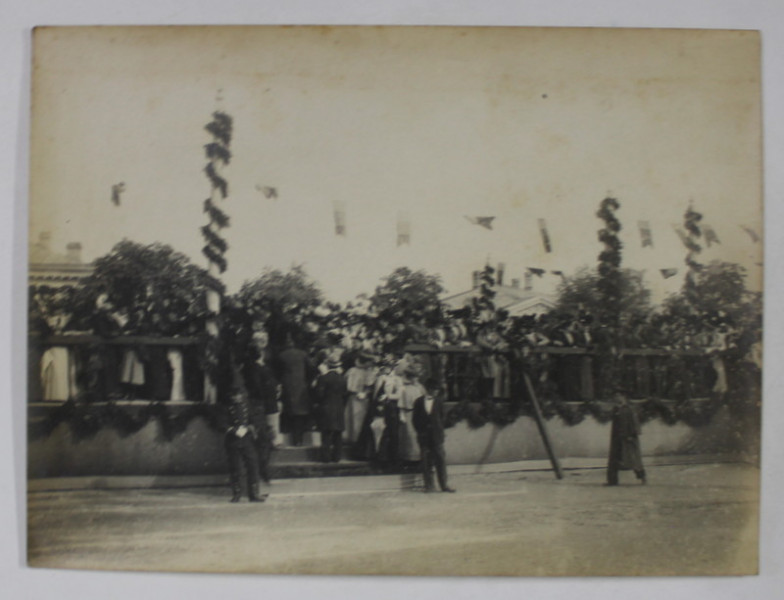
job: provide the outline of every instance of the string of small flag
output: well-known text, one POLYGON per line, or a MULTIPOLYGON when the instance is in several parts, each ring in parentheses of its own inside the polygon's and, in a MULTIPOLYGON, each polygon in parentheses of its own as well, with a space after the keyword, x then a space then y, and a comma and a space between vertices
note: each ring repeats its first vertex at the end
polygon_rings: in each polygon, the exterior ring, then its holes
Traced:
MULTIPOLYGON (((712 225, 705 223, 695 224, 696 231, 687 232, 679 225, 673 223, 673 228, 681 241, 688 250, 693 253, 693 238, 701 236, 708 248, 722 242, 712 225)), ((411 244, 412 223, 409 214, 404 211, 398 211, 396 227, 397 232, 396 243, 398 247, 411 244)), ((345 202, 336 200, 333 204, 334 230, 337 237, 348 237, 345 202)), ((648 220, 639 220, 637 224, 642 248, 655 248, 653 229, 648 220)), ((544 253, 553 254, 553 246, 546 219, 538 217, 537 224, 544 253)), ((469 223, 490 231, 494 230, 494 222, 498 217, 489 215, 475 216, 463 215, 469 223)), ((257 184, 254 188, 268 199, 278 199, 278 190, 274 187, 257 184)), ((121 183, 112 186, 112 202, 119 206, 120 196, 125 190, 125 184, 121 183)), ((760 243, 760 235, 751 227, 742 224, 738 226, 749 236, 753 243, 760 243)), ((668 279, 678 274, 679 268, 661 268, 659 271, 663 279, 668 279)), ((543 277, 547 270, 528 266, 527 272, 536 277, 543 277)), ((550 274, 566 279, 565 274, 560 270, 551 270, 550 274)))

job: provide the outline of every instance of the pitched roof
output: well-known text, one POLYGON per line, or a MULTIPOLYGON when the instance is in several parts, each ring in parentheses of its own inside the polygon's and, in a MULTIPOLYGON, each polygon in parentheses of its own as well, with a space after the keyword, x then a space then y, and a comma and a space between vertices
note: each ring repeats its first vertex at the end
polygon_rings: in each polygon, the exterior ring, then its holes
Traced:
MULTIPOLYGON (((492 288, 496 293, 494 301, 497 308, 509 310, 509 308, 522 303, 528 304, 535 300, 543 301, 546 305, 552 303, 551 295, 543 293, 512 286, 497 285, 492 288)), ((480 288, 478 287, 472 289, 442 298, 443 302, 453 309, 458 309, 463 307, 470 302, 470 300, 480 295, 480 288)))

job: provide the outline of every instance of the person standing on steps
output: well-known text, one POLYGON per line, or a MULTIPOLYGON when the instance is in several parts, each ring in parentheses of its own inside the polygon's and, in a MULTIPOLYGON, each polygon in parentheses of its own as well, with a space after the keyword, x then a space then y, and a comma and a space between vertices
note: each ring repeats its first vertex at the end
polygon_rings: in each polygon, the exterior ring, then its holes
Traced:
POLYGON ((288 333, 283 350, 278 358, 282 395, 283 415, 288 423, 293 446, 301 446, 303 442, 303 437, 311 416, 311 400, 309 394, 309 383, 314 377, 316 370, 307 354, 295 346, 292 336, 288 333))
POLYGON ((623 470, 633 470, 642 484, 646 484, 646 475, 642 460, 639 438, 640 432, 640 425, 634 410, 625 396, 618 394, 616 398, 617 403, 613 411, 610 446, 607 473, 607 484, 611 486, 618 485, 618 471, 623 470))
POLYGON ((331 357, 326 364, 328 371, 318 377, 315 388, 317 420, 321 434, 321 457, 323 462, 340 462, 342 450, 342 436, 345 425, 345 410, 348 394, 346 379, 340 372, 341 365, 340 361, 331 357))
POLYGON ((444 445, 443 400, 440 387, 436 380, 427 380, 425 387, 425 393, 417 398, 413 403, 412 418, 421 454, 421 459, 425 488, 425 493, 431 493, 435 491, 433 476, 434 467, 441 492, 454 493, 456 490, 448 486, 444 445))

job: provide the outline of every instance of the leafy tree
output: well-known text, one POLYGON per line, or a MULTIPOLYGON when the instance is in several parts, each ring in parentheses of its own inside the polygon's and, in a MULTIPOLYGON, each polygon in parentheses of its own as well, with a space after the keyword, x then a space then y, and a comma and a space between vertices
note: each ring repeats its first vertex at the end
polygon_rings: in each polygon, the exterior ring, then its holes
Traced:
POLYGON ((663 317, 669 320, 679 335, 693 335, 722 323, 738 331, 738 336, 748 336, 761 327, 762 303, 761 293, 747 291, 745 283, 746 271, 741 265, 720 261, 713 261, 696 271, 679 294, 672 295, 665 300, 662 311, 663 317))
POLYGON ((95 260, 95 271, 79 285, 72 299, 73 327, 104 333, 152 334, 163 335, 196 334, 202 332, 207 314, 206 291, 210 278, 205 270, 191 263, 188 257, 161 243, 145 245, 123 239, 106 255, 95 260))
POLYGON ((235 301, 246 312, 248 320, 264 322, 269 332, 271 345, 281 345, 288 333, 301 342, 305 333, 303 325, 313 309, 322 303, 323 295, 317 283, 310 279, 302 265, 295 265, 287 272, 276 269, 266 269, 261 276, 251 281, 245 282, 236 296, 235 301))
POLYGON ((371 305, 381 319, 398 322, 416 320, 425 320, 429 325, 440 319, 441 311, 441 304, 439 298, 444 290, 440 280, 440 276, 429 274, 423 270, 413 271, 407 267, 399 267, 383 279, 383 283, 377 287, 370 299, 371 305))
MULTIPOLYGON (((618 270, 615 279, 617 283, 618 294, 613 310, 618 311, 614 316, 620 328, 619 342, 623 344, 632 343, 633 331, 637 324, 646 320, 651 313, 650 292, 644 285, 642 272, 633 269, 623 268, 618 270)), ((596 270, 584 267, 573 276, 564 280, 558 288, 558 299, 555 310, 560 313, 576 315, 583 313, 596 317, 605 313, 608 309, 603 298, 597 291, 601 277, 596 270)))

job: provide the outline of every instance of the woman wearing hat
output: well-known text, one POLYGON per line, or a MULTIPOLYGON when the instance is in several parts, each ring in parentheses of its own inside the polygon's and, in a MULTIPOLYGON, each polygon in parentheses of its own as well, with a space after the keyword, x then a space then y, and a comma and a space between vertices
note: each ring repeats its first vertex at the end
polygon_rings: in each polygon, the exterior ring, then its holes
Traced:
POLYGON ((361 352, 355 359, 355 364, 346 373, 348 396, 345 419, 346 423, 345 440, 352 444, 356 443, 363 423, 368 410, 369 403, 376 377, 376 370, 372 356, 365 352, 361 352))

